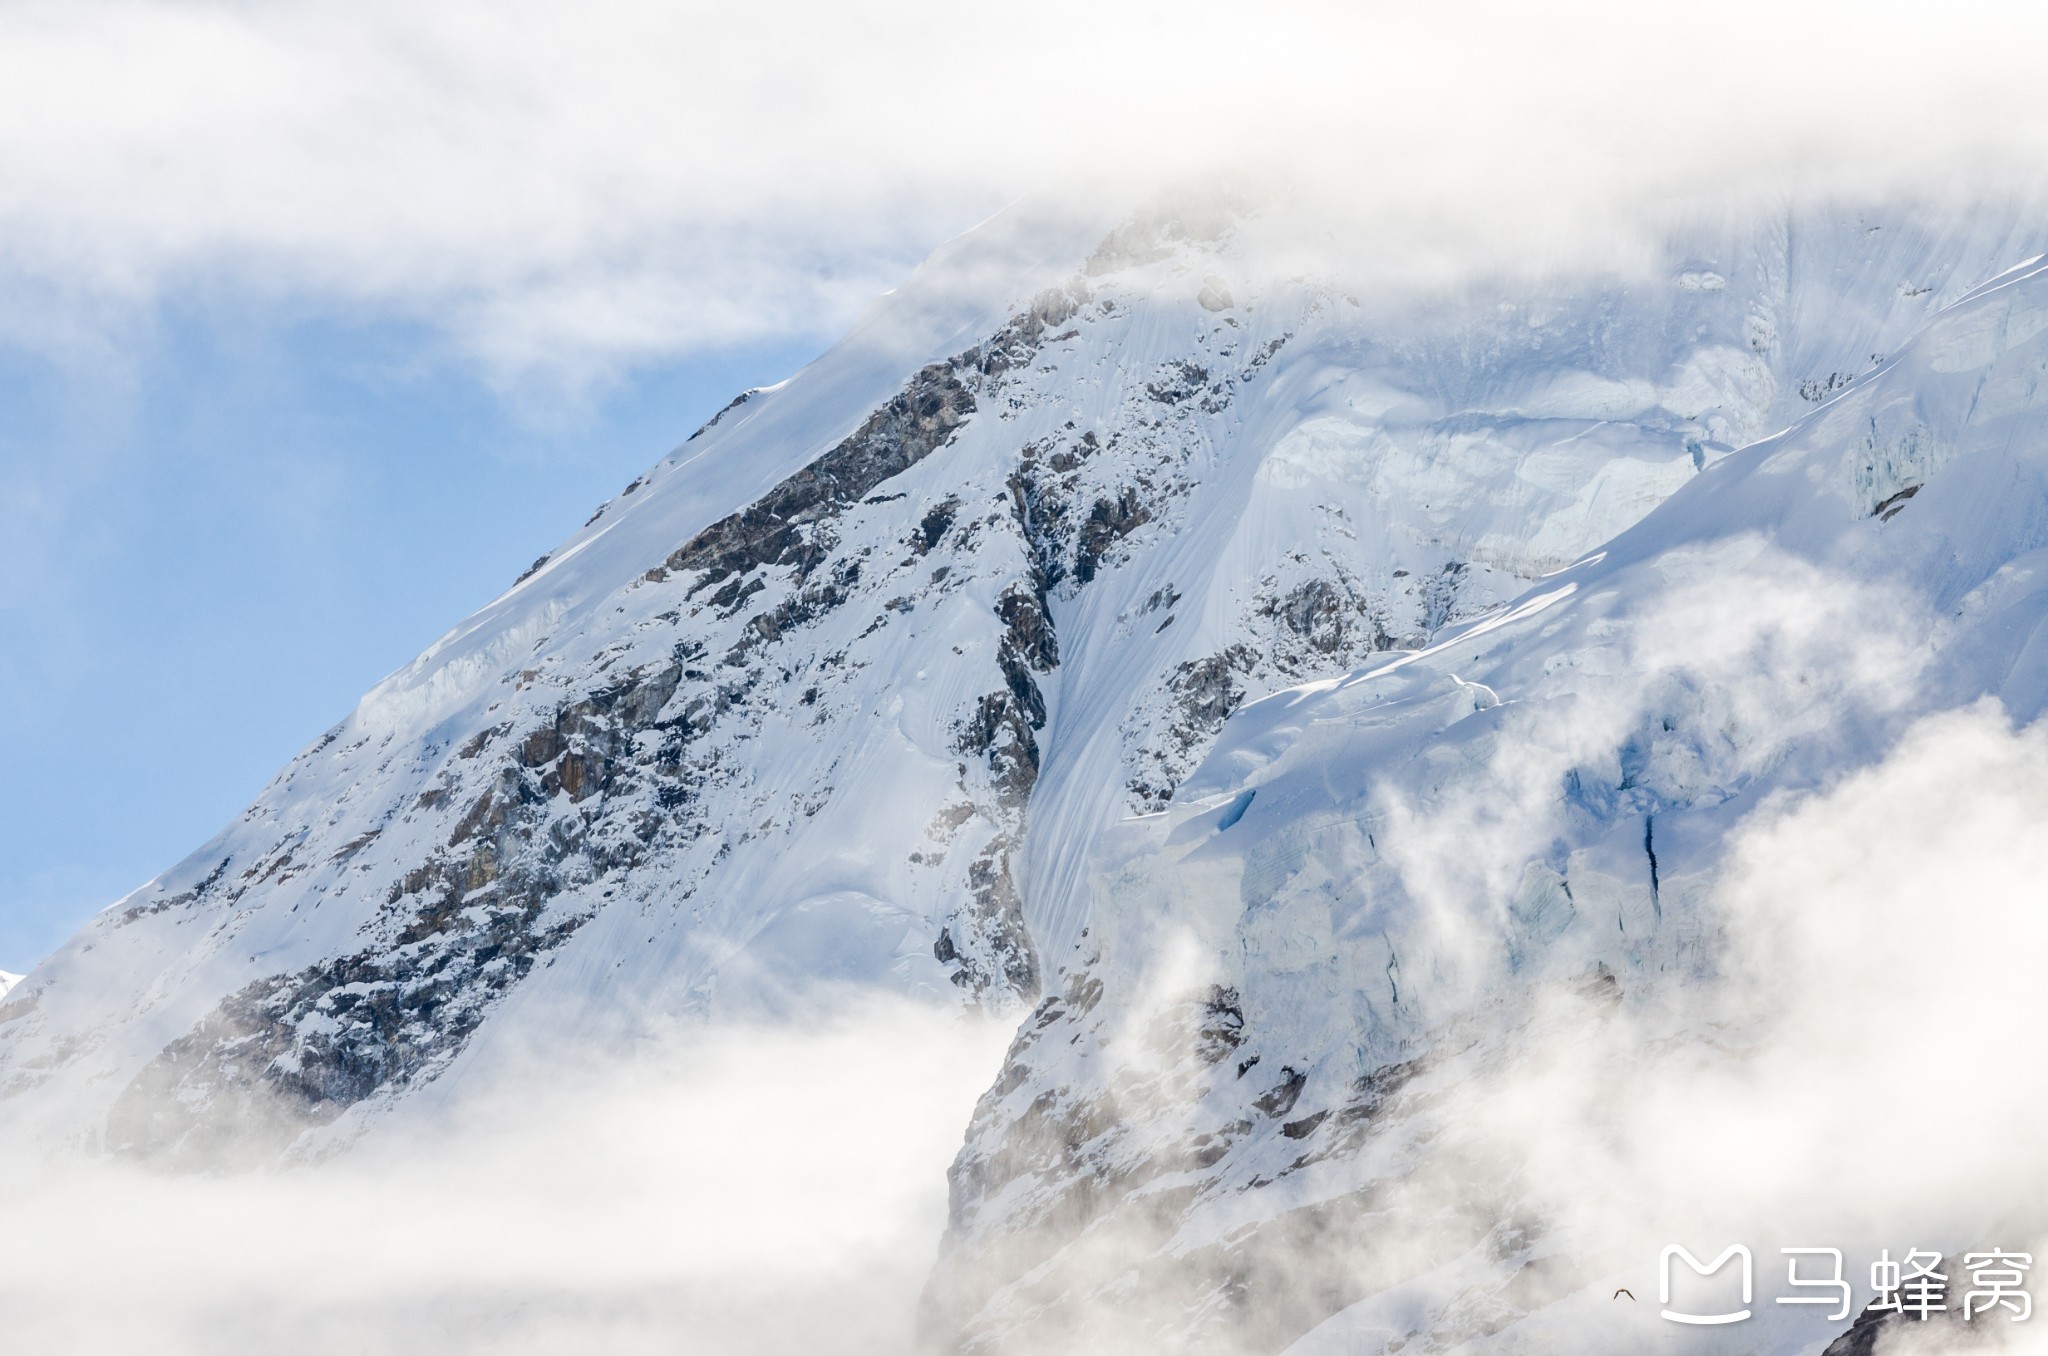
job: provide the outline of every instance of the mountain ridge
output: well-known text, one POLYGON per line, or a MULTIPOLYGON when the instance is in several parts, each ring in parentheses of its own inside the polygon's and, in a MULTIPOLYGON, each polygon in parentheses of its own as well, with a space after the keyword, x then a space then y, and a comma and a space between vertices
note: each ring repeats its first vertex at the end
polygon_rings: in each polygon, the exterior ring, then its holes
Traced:
POLYGON ((1672 242, 1657 277, 1550 279, 1512 301, 1461 292, 1418 322, 1330 282, 1270 272, 1255 250, 1260 209, 1141 211, 1117 223, 1021 209, 946 248, 833 351, 790 381, 739 398, 490 604, 373 690, 217 840, 95 920, 0 1007, 0 1118, 31 1134, 174 1161, 345 1144, 411 1090, 548 1028, 617 1043, 651 1020, 778 1010, 819 984, 883 985, 938 1001, 1026 1002, 1058 984, 1091 920, 1095 844, 1119 814, 1167 805, 1230 714, 1252 696, 1397 648, 1419 648, 1613 535, 1791 410, 1856 388, 1844 371, 1964 289, 1954 273, 2010 248, 2020 223, 1877 227, 1851 211, 1757 222, 1672 242))

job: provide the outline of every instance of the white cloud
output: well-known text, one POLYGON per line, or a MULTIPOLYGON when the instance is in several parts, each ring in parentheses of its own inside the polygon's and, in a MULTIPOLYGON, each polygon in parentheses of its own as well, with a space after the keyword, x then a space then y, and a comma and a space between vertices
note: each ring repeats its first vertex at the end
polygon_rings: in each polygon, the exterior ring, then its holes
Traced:
POLYGON ((344 1352, 695 1352, 713 1356, 774 1350, 889 1354, 910 1349, 917 1299, 945 1220, 945 1166, 1009 1032, 998 1024, 899 1003, 868 1003, 792 1026, 720 1027, 681 1032, 628 1060, 593 1060, 587 1050, 536 1055, 409 1123, 402 1114, 336 1161, 243 1175, 175 1177, 99 1160, 43 1164, 24 1154, 0 1159, 0 1325, 13 1347, 80 1353, 344 1352))
POLYGON ((107 3, 17 4, 0 13, 0 261, 17 339, 42 344, 59 319, 183 287, 226 284, 425 316, 496 371, 620 362, 763 335, 830 334, 937 236, 1050 181, 1168 177, 1214 161, 1291 160, 1375 233, 1343 249, 1404 249, 1410 268, 1608 232, 1617 213, 1765 188, 1928 185, 1955 168, 2019 163, 2043 141, 2028 58, 2038 21, 2018 7, 1847 6, 1396 6, 1052 3, 999 9, 910 0, 870 5, 589 3, 107 3))
MULTIPOLYGON (((1883 759, 1825 791, 1769 804, 1741 828, 1710 912, 1730 941, 1716 986, 1671 993, 1656 1013, 1556 1015, 1560 1020, 1523 1050, 1515 1068, 1461 1109, 1479 1134, 1516 1147, 1541 1204, 1578 1239, 1630 1240, 1619 1256, 1645 1275, 1664 1241, 1743 1240, 1757 1248, 1760 1282, 1783 1277, 1779 1246, 1841 1246, 1861 1305, 1877 1249, 1934 1248, 1957 1260, 1970 1247, 2036 1248, 2048 1174, 2028 1132, 2048 1106, 2048 1083, 2025 1051, 2048 1017, 2036 971, 2048 924, 2035 898, 2048 847, 2030 828, 2048 806, 2048 726, 2013 731, 1995 700, 1918 721, 1883 759)), ((2029 1336, 1996 1323, 1984 1338, 2029 1336)))

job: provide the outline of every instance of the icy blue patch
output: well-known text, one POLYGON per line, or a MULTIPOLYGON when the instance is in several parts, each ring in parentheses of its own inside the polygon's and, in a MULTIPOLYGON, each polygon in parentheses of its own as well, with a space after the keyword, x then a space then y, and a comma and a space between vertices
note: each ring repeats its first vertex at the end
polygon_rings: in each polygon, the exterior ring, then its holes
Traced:
POLYGON ((1255 790, 1246 790, 1238 795, 1225 809, 1217 823, 1218 833, 1229 829, 1241 819, 1255 797, 1255 790))

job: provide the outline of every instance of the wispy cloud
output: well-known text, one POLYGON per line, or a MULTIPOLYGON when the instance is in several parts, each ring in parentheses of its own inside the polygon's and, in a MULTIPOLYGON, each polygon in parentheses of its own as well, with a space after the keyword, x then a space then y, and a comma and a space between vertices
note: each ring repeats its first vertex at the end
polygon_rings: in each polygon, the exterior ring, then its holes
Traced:
POLYGON ((868 1003, 793 1028, 725 1026, 674 1034, 627 1058, 594 1059, 586 1049, 501 1061, 496 1075, 437 1097, 425 1116, 395 1118, 336 1161, 240 1176, 174 1177, 89 1159, 56 1164, 17 1152, 0 1164, 0 1318, 13 1344, 72 1352, 567 1352, 823 1350, 880 1355, 910 1349, 917 1297, 944 1221, 946 1161, 1008 1032, 994 1024, 909 1004, 868 1003))
POLYGON ((2039 148, 2048 118, 2030 98, 2028 14, 1997 4, 1950 9, 1937 26, 1908 6, 1462 6, 1421 15, 1391 6, 1053 3, 1003 11, 907 0, 861 6, 592 3, 106 3, 12 5, 0 17, 0 268, 15 340, 36 344, 182 288, 232 286, 425 317, 491 371, 584 370, 770 334, 831 333, 935 240, 1016 195, 1060 183, 1169 177, 1216 163, 1286 161, 1372 231, 1340 244, 1451 262, 1508 242, 1568 242, 1646 205, 1791 186, 1919 186, 1958 167, 2011 167, 2039 148))

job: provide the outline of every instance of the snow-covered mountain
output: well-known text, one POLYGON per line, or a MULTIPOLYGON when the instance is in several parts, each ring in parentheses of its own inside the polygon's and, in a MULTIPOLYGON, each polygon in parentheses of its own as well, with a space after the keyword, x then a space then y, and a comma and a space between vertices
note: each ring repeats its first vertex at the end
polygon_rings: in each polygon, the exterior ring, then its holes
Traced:
MULTIPOLYGON (((1547 1123, 1535 1117, 1490 1142, 1468 1119, 1509 1096, 1472 1097, 1557 1042, 1559 995, 1581 1007, 1567 1056, 1545 1073, 1592 1103, 1648 1095, 1645 1066, 1620 1063, 1581 1079, 1607 1021, 1669 1021, 1639 1047, 1677 1064, 1688 1043, 1738 1040, 1703 997, 1744 943, 1715 894, 1744 830, 1900 747, 1930 753, 2042 714, 2048 688, 2048 267, 2034 261, 1991 280, 1941 312, 1891 357, 1785 431, 1715 461, 1639 523, 1482 618, 1444 628, 1427 648, 1283 691, 1242 709, 1163 813, 1129 819, 1100 843, 1087 956, 1025 1022, 954 1171, 954 1228, 931 1296, 937 1329, 964 1327, 972 1350, 1278 1350, 1327 1320, 1298 1350, 1640 1351, 1695 1332, 1616 1317, 1620 1286, 1645 1294, 1656 1245, 1618 1257, 1611 1237, 1562 1233, 1562 1187, 1535 1168, 1547 1123)), ((1937 919, 1978 907, 1904 785, 1867 801, 1856 856, 1932 874, 1936 886, 1903 915, 1819 889, 1766 900, 1851 977, 1859 930, 1947 936, 1937 919)), ((1766 1304, 1760 1319, 1712 1350, 1819 1350, 1833 1332, 1766 1304)), ((1822 1042, 1801 1077, 1838 1093, 1803 1114, 1882 1118, 1857 1087, 1828 1084, 1822 1042)), ((1967 995, 1988 1020, 2030 1030, 2040 1014, 1990 979, 1967 995)), ((2008 1160, 1994 1208, 2015 1211, 2041 1166, 2028 1155, 2008 1160)), ((1890 995, 1878 990, 1851 1011, 1881 1043, 1890 995)), ((1986 928, 1969 946, 2027 945, 1986 928)), ((1936 1065, 1943 1090, 1969 1077, 1936 1065)))
MULTIPOLYGON (((1796 690, 1749 692, 1756 644, 1775 644, 1766 679, 1807 662, 1777 631, 1684 664, 1698 591, 1770 602, 1774 580, 1867 571, 1938 617, 1942 702, 1995 690, 2026 711, 2031 679, 1997 680, 1991 619, 2022 603, 2033 463, 1979 445, 2031 410, 2032 274, 1971 291, 2040 245, 2018 211, 1783 211, 1674 234, 1651 269, 1479 281, 1430 295, 1385 296, 1298 266, 1284 204, 1181 195, 1119 221, 1017 209, 944 248, 830 353, 780 386, 746 393, 489 604, 367 695, 211 843, 98 917, 0 1002, 0 1132, 174 1162, 343 1144, 413 1092, 551 1039, 619 1046, 662 1021, 784 1011, 829 986, 879 987, 946 1003, 1036 1006, 978 1116, 956 1174, 955 1226, 931 1305, 936 1330, 1035 1341, 1111 1291, 1184 1312, 1189 1331, 1303 1332, 1371 1282, 1332 1279, 1267 1310, 1233 1304, 1258 1243, 1383 1172, 1379 1108, 1504 972, 1416 934, 1415 860, 1443 863, 1443 890, 1504 942, 1512 976, 1567 976, 1629 992, 1647 971, 1683 972, 1699 943, 1686 914, 1718 826, 1825 758, 1808 739, 1867 697, 1824 674, 1796 690), (1105 1037, 1157 999, 1159 966, 1187 955, 1203 979, 1157 1051, 1105 1037), (1526 712, 1598 710, 1519 773, 1501 768, 1526 712), (1137 1212, 1157 1245, 1099 1278, 1087 1231, 1137 1212), (1541 811, 1489 816, 1489 776, 1541 811), (1729 701, 1782 715, 1752 738, 1729 701), (1972 512, 2006 526, 1957 538, 1972 512)), ((1852 611, 1817 623, 1882 636, 1852 611)))

